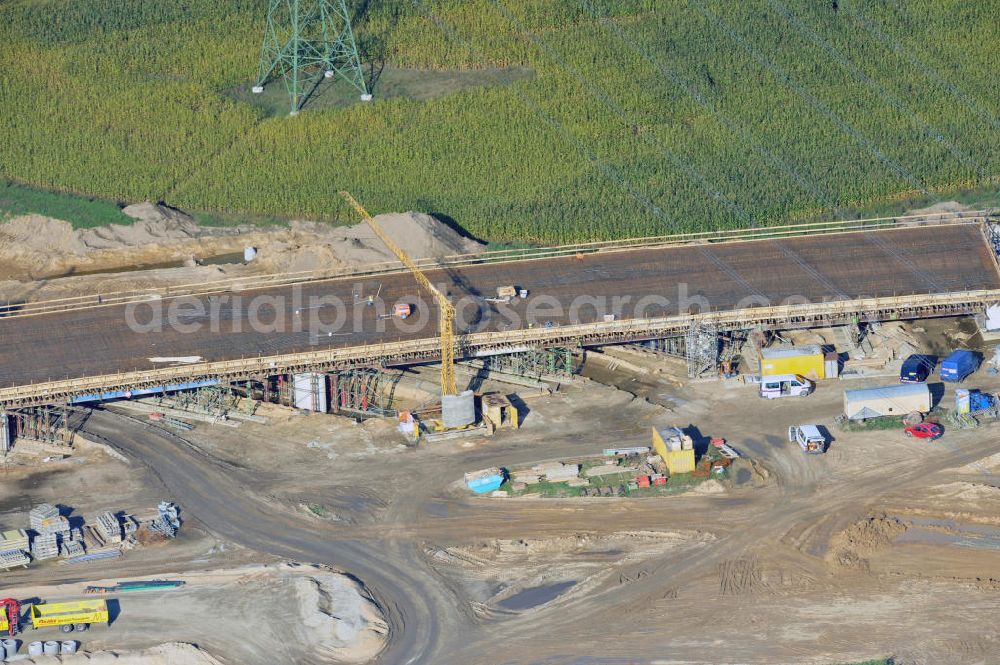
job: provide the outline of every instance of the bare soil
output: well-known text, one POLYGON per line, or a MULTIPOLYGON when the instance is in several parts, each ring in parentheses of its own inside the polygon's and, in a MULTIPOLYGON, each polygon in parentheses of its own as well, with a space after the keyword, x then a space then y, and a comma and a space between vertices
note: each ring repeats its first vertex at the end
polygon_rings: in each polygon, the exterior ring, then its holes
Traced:
MULTIPOLYGON (((106 596, 112 618, 109 626, 94 626, 89 632, 72 634, 98 663, 117 659, 152 665, 180 662, 184 663, 323 662, 358 663, 370 661, 384 646, 387 627, 370 595, 358 582, 336 571, 319 567, 283 564, 268 566, 254 566, 170 575, 186 585, 170 591, 139 591, 106 596), (149 647, 150 636, 168 644, 149 647)), ((52 586, 20 588, 20 594, 55 602, 81 597, 84 584, 75 582, 52 586)), ((66 638, 56 628, 29 630, 24 640, 43 640, 66 638)), ((99 580, 97 584, 115 584, 112 580, 99 580)))
MULTIPOLYGON (((172 285, 203 283, 228 277, 334 269, 394 261, 395 257, 364 222, 343 228, 309 221, 292 221, 288 227, 201 227, 183 212, 146 203, 127 207, 123 211, 137 218, 135 223, 74 230, 68 222, 36 215, 19 216, 0 223, 0 298, 8 300, 33 300, 172 285), (243 252, 245 247, 254 247, 258 252, 254 262, 243 264, 243 252)), ((480 253, 485 246, 464 236, 429 215, 413 212, 378 215, 378 222, 413 259, 480 253)))

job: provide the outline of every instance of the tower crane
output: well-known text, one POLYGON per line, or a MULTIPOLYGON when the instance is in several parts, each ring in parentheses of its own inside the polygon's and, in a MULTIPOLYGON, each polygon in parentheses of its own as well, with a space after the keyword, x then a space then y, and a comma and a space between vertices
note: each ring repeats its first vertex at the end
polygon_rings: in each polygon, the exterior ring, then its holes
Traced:
POLYGON ((396 244, 367 211, 349 192, 341 191, 339 195, 347 201, 367 223, 375 234, 410 272, 420 285, 429 292, 437 300, 439 311, 439 334, 441 354, 441 365, 440 376, 443 395, 457 395, 457 389, 454 370, 454 327, 455 309, 446 296, 433 284, 400 247, 396 244))

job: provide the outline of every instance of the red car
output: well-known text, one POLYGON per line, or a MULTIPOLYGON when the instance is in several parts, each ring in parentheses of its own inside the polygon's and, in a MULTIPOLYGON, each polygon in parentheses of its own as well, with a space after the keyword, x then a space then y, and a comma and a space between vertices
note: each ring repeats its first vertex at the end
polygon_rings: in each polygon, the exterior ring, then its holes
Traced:
POLYGON ((943 433, 943 429, 939 424, 933 423, 926 422, 915 425, 906 427, 904 431, 907 436, 925 439, 929 439, 933 440, 939 438, 943 433))

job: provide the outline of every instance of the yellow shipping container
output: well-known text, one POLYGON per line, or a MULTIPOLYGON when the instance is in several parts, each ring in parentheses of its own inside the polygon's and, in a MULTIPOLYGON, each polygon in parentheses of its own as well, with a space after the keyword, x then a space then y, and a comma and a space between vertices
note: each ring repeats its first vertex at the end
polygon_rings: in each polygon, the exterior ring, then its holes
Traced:
POLYGON ((670 474, 692 472, 695 468, 695 456, 692 439, 686 435, 678 428, 670 427, 658 429, 654 426, 652 430, 652 444, 655 451, 664 461, 670 474))
POLYGON ((765 349, 761 351, 761 376, 771 376, 791 374, 796 374, 812 380, 818 380, 826 378, 825 371, 824 352, 820 346, 807 346, 781 349, 765 349))

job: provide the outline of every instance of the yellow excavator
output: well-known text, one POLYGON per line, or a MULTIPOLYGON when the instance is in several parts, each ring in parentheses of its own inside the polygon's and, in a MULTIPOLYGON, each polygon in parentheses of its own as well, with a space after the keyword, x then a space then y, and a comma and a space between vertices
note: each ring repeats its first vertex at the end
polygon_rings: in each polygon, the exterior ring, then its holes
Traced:
POLYGON ((455 348, 453 327, 455 315, 455 309, 446 296, 437 288, 430 281, 403 250, 394 242, 360 203, 347 191, 338 192, 358 213, 367 223, 375 234, 411 273, 418 283, 436 299, 439 310, 439 334, 441 354, 440 378, 443 395, 457 395, 457 390, 454 368, 454 352, 455 348))

